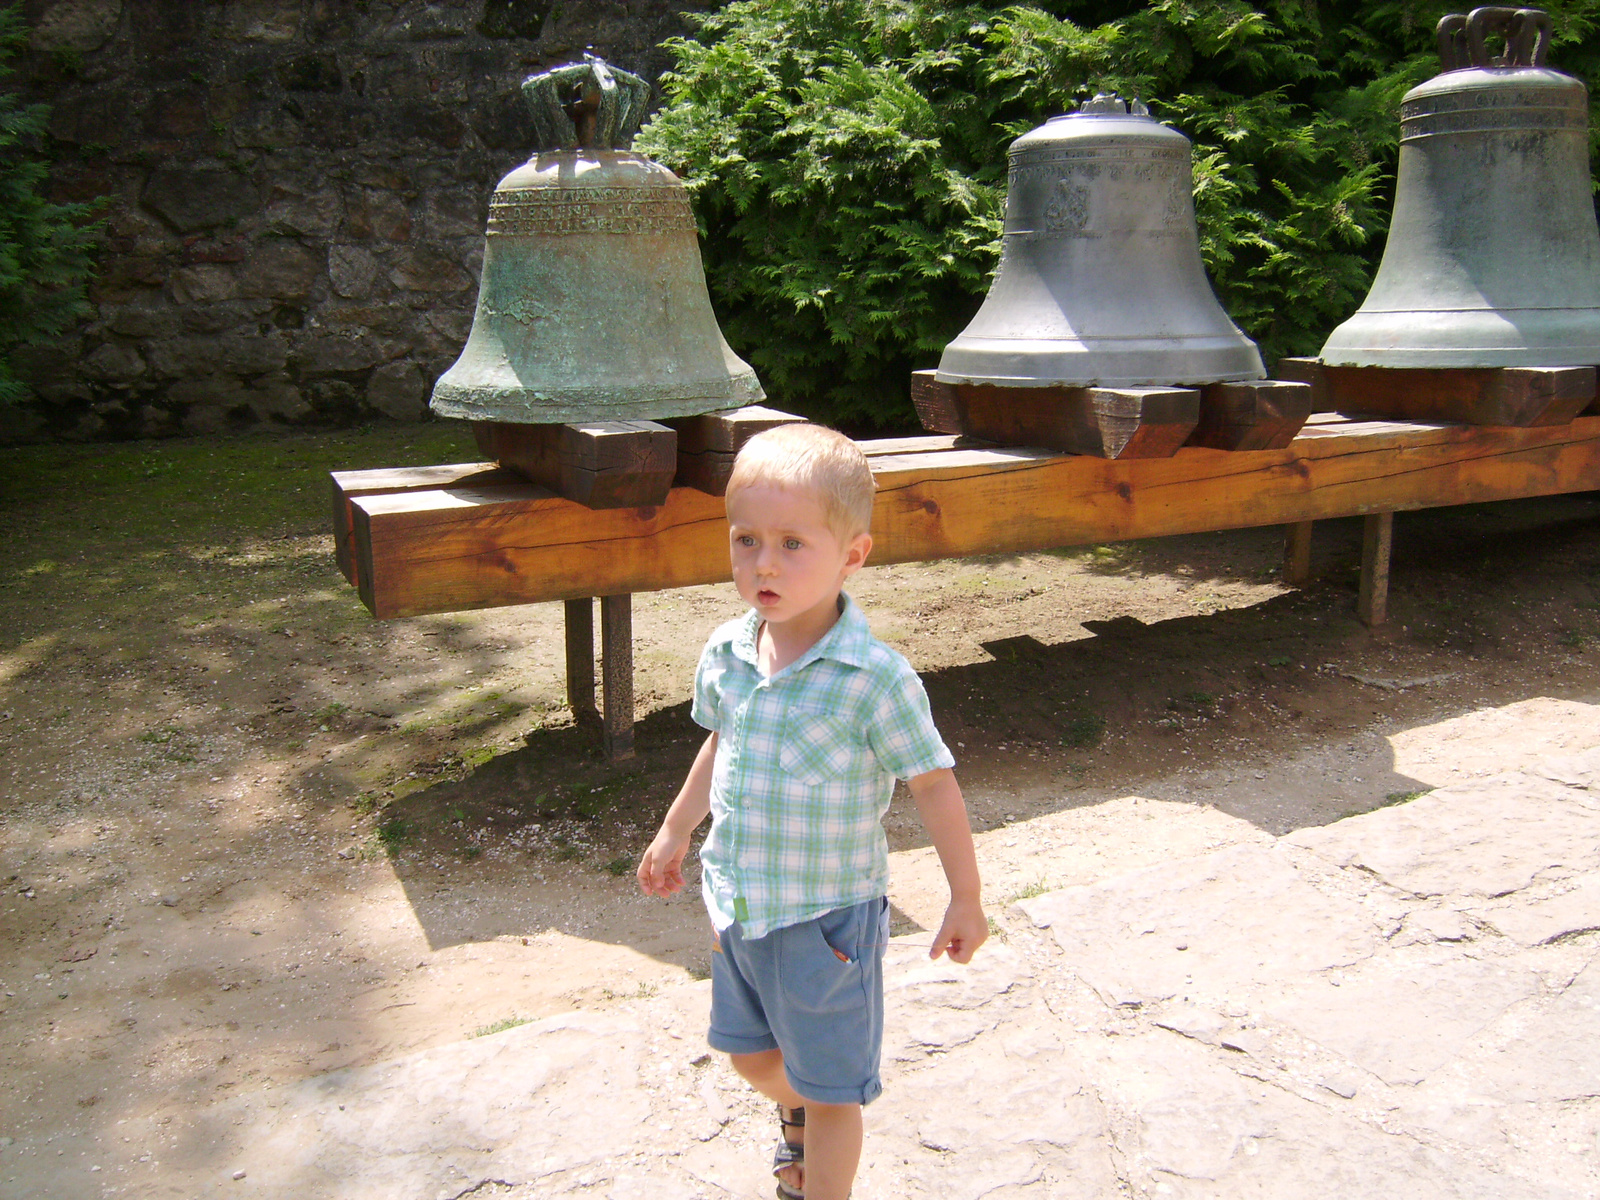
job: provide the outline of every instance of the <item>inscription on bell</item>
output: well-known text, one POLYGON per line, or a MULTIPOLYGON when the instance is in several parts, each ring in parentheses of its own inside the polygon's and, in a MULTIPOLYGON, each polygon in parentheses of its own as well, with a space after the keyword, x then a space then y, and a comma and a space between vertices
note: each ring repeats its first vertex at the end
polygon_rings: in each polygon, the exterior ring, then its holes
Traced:
POLYGON ((491 236, 549 236, 603 234, 637 235, 641 232, 684 233, 696 230, 686 193, 662 188, 550 188, 522 193, 498 193, 491 201, 487 232, 491 236))
POLYGON ((1586 115, 1581 111, 1572 112, 1547 108, 1539 109, 1530 108, 1510 110, 1461 110, 1402 117, 1401 141, 1433 135, 1458 133, 1531 130, 1552 131, 1584 131, 1587 125, 1586 115))
POLYGON ((1071 236, 1083 233, 1089 214, 1089 189, 1066 179, 1058 179, 1055 184, 1054 195, 1045 210, 1045 231, 1058 236, 1071 236))

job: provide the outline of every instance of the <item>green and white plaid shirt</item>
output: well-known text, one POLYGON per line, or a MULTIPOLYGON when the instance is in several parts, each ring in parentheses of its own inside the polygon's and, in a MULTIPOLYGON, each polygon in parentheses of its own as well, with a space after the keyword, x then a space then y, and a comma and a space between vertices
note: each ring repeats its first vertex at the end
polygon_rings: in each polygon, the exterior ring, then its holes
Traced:
POLYGON ((830 631, 793 664, 767 678, 756 667, 756 639, 761 619, 754 611, 715 630, 703 652, 696 675, 692 719, 719 735, 711 788, 712 827, 701 849, 703 899, 719 931, 738 919, 745 937, 755 938, 840 907, 886 895, 889 880, 887 844, 882 824, 896 780, 955 765, 933 724, 926 692, 905 658, 873 637, 860 609, 841 593, 841 615, 830 631))

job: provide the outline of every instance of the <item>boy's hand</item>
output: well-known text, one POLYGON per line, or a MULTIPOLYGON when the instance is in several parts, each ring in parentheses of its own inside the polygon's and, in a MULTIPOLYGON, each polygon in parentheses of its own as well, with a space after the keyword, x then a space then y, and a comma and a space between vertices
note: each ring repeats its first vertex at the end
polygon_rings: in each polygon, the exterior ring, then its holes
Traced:
POLYGON ((712 732, 701 746, 684 784, 669 810, 656 836, 646 851, 636 872, 643 893, 665 898, 682 889, 685 884, 681 868, 689 846, 691 833, 704 819, 710 809, 710 782, 718 736, 712 732))
POLYGON ((987 917, 978 901, 951 900, 940 928, 934 938, 930 951, 930 959, 936 959, 943 952, 947 953, 951 961, 962 964, 968 963, 981 945, 987 940, 989 933, 987 917))
POLYGON ((644 894, 667 897, 683 888, 684 882, 681 867, 689 845, 689 837, 677 837, 663 827, 647 849, 637 870, 637 877, 644 894))

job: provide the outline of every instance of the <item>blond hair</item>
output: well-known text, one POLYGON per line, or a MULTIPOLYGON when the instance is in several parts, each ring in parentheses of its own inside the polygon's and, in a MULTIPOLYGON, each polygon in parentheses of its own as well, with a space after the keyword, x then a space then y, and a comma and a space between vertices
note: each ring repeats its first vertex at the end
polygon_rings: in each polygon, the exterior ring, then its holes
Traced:
POLYGON ((835 430, 812 424, 798 423, 775 427, 753 436, 739 451, 725 493, 729 500, 743 488, 764 484, 809 493, 820 503, 829 527, 843 542, 870 530, 875 485, 867 459, 855 443, 835 430))

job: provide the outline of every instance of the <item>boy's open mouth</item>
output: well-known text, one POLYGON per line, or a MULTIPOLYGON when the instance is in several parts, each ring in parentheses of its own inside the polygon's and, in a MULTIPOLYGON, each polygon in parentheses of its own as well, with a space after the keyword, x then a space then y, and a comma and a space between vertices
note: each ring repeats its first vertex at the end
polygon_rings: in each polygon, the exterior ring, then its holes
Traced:
POLYGON ((779 597, 777 593, 770 589, 760 589, 757 594, 758 601, 763 604, 771 604, 776 602, 779 597))

